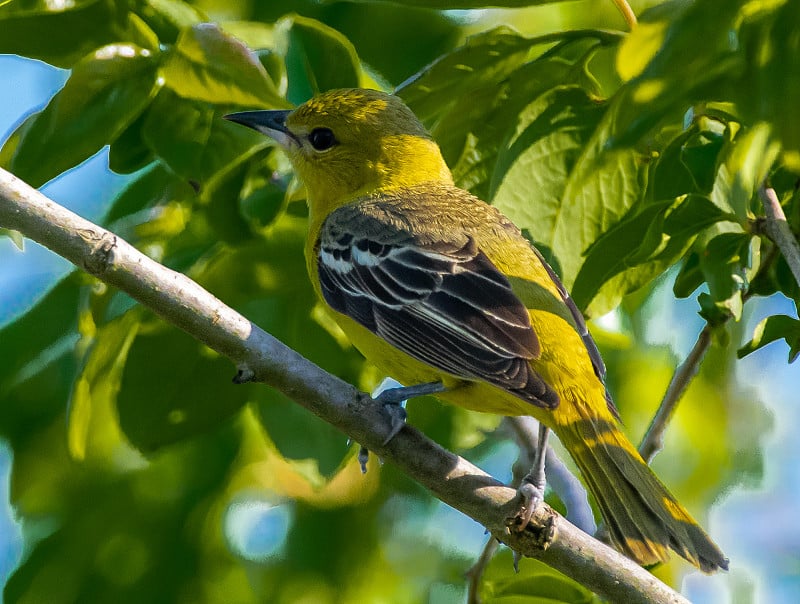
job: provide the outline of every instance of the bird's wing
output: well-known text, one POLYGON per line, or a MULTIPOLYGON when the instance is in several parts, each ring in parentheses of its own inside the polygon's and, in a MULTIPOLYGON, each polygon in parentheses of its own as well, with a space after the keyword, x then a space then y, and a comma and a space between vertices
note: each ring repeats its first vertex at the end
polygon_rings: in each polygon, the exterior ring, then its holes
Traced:
POLYGON ((322 295, 333 309, 350 317, 400 350, 421 361, 454 376, 472 380, 484 380, 538 406, 553 408, 558 404, 558 395, 533 369, 529 361, 539 356, 540 347, 526 308, 514 293, 508 280, 467 235, 460 241, 422 241, 412 235, 399 236, 396 230, 389 233, 371 224, 365 229, 362 221, 333 220, 329 217, 318 242, 318 266, 322 295))

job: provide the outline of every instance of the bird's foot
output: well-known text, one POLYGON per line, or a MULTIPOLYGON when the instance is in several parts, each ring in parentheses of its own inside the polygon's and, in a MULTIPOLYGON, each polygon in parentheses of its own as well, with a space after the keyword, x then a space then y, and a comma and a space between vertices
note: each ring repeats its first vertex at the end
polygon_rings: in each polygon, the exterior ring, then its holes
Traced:
MULTIPOLYGON (((441 382, 425 383, 406 387, 400 386, 379 390, 387 382, 383 382, 379 388, 377 395, 373 395, 373 400, 381 405, 385 412, 389 415, 391 428, 389 434, 381 444, 385 445, 400 432, 405 424, 407 415, 404 405, 409 398, 442 392, 445 388, 441 382)), ((369 455, 368 448, 361 446, 359 450, 358 457, 362 472, 366 474, 369 455)))
POLYGON ((537 509, 544 501, 544 484, 535 484, 533 478, 530 474, 524 478, 517 491, 517 498, 521 501, 517 511, 510 519, 509 525, 515 530, 521 532, 526 528, 537 509))

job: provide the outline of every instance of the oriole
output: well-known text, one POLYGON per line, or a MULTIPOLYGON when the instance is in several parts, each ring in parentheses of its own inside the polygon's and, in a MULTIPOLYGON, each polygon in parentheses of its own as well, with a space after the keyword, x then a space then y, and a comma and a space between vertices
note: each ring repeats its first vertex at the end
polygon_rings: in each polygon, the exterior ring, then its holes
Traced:
POLYGON ((354 345, 381 370, 406 385, 440 382, 445 387, 439 398, 472 410, 509 415, 531 415, 554 431, 575 460, 606 521, 613 542, 626 555, 644 565, 667 560, 670 548, 706 572, 728 567, 726 557, 651 471, 619 428, 616 412, 602 381, 604 367, 582 318, 555 274, 514 224, 496 209, 454 185, 451 173, 431 135, 398 97, 371 90, 347 89, 326 92, 289 111, 250 111, 225 116, 271 137, 283 147, 307 193, 309 229, 306 251, 307 268, 315 290, 354 345))

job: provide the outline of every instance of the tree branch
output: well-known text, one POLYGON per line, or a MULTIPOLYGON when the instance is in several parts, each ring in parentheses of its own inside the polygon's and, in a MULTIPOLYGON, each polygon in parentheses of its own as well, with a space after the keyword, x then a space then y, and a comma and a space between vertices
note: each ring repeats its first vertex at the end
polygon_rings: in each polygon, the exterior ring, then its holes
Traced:
POLYGON ((397 467, 430 490, 436 497, 485 526, 494 536, 525 556, 532 556, 565 573, 608 600, 635 603, 687 603, 684 598, 627 558, 582 532, 545 505, 539 507, 526 531, 509 531, 506 520, 518 506, 515 492, 467 461, 439 446, 409 425, 387 442, 393 426, 381 407, 353 387, 319 368, 230 308, 182 274, 173 271, 148 258, 116 235, 70 212, 4 170, 0 169, 0 226, 13 229, 47 247, 108 284, 117 287, 166 320, 232 360, 240 370, 277 389, 397 467))
POLYGON ((764 227, 764 231, 780 250, 784 257, 799 287, 800 285, 800 246, 787 221, 779 200, 774 189, 764 184, 758 190, 765 211, 766 221, 764 227))
POLYGON ((662 401, 639 447, 639 452, 645 461, 649 464, 657 453, 663 448, 664 434, 678 404, 693 378, 697 373, 700 365, 710 345, 712 327, 707 323, 700 333, 690 353, 674 374, 662 401))

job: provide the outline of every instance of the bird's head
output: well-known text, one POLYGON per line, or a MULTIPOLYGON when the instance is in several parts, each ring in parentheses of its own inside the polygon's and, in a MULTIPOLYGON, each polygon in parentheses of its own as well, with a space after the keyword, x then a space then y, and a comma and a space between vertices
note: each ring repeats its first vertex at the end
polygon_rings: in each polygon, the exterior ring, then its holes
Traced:
POLYGON ((311 211, 324 214, 363 195, 431 182, 452 182, 452 178, 437 145, 413 113, 398 97, 374 90, 360 89, 342 89, 327 92, 313 98, 291 111, 251 111, 226 115, 226 119, 248 126, 276 140, 286 151, 297 175, 306 188, 311 211))

